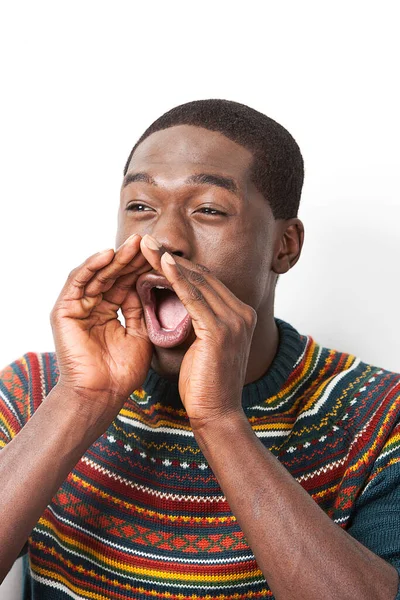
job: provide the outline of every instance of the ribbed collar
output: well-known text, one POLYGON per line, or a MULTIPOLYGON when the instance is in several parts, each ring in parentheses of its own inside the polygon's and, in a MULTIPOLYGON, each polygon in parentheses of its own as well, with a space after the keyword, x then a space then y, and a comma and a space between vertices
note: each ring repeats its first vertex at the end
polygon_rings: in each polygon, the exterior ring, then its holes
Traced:
MULTIPOLYGON (((279 342, 277 352, 267 372, 259 379, 244 386, 242 393, 242 404, 244 408, 263 401, 270 397, 275 396, 287 380, 304 348, 304 342, 297 330, 288 323, 275 317, 275 321, 279 331, 279 342)), ((152 404, 157 401, 165 405, 180 406, 182 405, 178 389, 178 384, 163 378, 151 368, 142 387, 148 395, 152 397, 152 404)))

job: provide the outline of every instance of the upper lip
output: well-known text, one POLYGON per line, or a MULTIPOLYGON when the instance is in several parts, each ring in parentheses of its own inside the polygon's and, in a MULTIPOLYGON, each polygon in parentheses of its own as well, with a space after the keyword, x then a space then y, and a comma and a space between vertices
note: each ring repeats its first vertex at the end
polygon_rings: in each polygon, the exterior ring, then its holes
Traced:
POLYGON ((160 286, 173 291, 173 287, 171 285, 165 277, 159 274, 155 273, 145 273, 139 277, 136 286, 138 292, 141 297, 146 295, 146 290, 150 290, 156 286, 160 286))

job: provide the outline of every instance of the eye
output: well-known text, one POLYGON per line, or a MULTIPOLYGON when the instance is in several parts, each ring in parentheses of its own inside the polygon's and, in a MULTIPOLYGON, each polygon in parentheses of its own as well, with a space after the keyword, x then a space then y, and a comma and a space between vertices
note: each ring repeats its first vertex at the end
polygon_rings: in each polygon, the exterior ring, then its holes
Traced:
MULTIPOLYGON (((129 204, 126 208, 127 211, 140 213, 148 212, 153 210, 152 208, 139 202, 129 204)), ((227 213, 210 207, 200 207, 196 212, 200 212, 203 214, 213 216, 227 216, 227 213)))
POLYGON ((196 212, 203 212, 203 214, 205 214, 213 216, 217 216, 221 215, 222 216, 226 216, 226 213, 210 207, 202 207, 196 212))
POLYGON ((140 212, 147 212, 148 210, 152 210, 152 209, 144 204, 140 203, 132 203, 134 204, 129 204, 126 208, 127 211, 140 212))

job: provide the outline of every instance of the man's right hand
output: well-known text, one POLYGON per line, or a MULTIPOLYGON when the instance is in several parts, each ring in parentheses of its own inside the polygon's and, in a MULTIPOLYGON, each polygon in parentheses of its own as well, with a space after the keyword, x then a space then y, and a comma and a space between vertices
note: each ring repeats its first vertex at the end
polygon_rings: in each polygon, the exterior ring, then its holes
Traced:
POLYGON ((141 302, 136 291, 136 282, 140 274, 153 269, 140 251, 140 235, 132 235, 116 252, 112 249, 93 255, 71 272, 61 292, 51 313, 51 321, 60 375, 57 386, 80 398, 90 411, 96 411, 112 420, 122 407, 127 397, 142 385, 149 369, 152 356, 152 345, 148 338, 141 302), (119 308, 125 318, 125 328, 118 319, 119 308))

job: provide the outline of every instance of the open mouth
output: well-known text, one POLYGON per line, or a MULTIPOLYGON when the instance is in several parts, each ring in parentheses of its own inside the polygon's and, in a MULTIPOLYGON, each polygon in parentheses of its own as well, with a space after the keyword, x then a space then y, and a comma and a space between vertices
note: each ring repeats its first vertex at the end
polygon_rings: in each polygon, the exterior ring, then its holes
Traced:
POLYGON ((184 306, 166 279, 159 275, 146 273, 138 278, 137 285, 137 290, 143 306, 147 329, 150 340, 154 345, 166 348, 170 348, 178 345, 184 342, 190 333, 192 321, 184 306))

